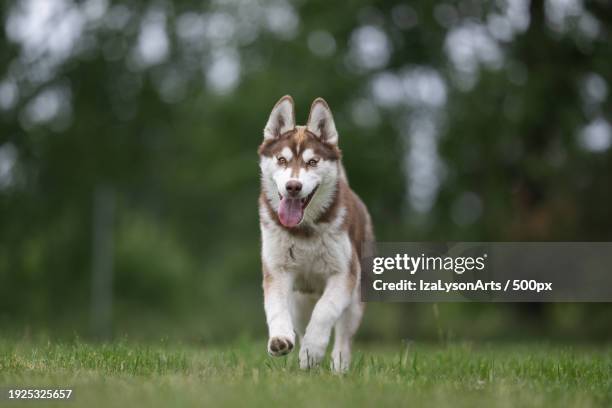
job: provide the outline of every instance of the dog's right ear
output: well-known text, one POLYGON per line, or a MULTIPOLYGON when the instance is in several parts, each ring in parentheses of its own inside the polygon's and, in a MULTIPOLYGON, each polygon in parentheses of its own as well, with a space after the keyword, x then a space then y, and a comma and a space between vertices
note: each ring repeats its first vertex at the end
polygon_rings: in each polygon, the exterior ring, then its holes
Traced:
POLYGON ((264 129, 264 140, 274 139, 280 137, 282 134, 295 128, 295 124, 294 101, 290 95, 285 95, 279 100, 273 108, 267 123, 264 129))

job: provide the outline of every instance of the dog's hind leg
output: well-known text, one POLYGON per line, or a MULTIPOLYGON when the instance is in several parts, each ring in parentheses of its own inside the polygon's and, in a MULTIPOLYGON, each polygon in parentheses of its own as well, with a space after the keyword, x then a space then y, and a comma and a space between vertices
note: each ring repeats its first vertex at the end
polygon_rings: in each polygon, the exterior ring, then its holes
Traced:
POLYGON ((334 328, 335 333, 334 338, 334 345, 332 353, 332 369, 337 372, 344 372, 348 370, 351 360, 351 346, 352 338, 357 330, 361 321, 364 309, 363 305, 358 299, 354 299, 341 315, 334 328))

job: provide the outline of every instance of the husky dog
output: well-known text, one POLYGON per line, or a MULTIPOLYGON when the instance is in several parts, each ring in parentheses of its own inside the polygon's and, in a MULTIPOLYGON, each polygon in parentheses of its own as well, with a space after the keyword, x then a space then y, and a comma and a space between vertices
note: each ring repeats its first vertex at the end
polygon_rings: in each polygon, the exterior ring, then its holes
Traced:
POLYGON ((299 363, 301 368, 306 369, 318 365, 324 357, 333 327, 335 333, 331 367, 336 371, 346 371, 350 364, 351 340, 361 321, 364 305, 360 300, 360 258, 363 242, 373 242, 373 232, 370 217, 365 206, 348 185, 338 146, 338 135, 330 108, 321 97, 313 102, 306 126, 296 126, 293 99, 285 95, 274 106, 264 130, 264 139, 259 149, 262 191, 259 200, 259 210, 262 239, 262 255, 264 306, 269 330, 268 353, 273 356, 287 355, 294 348, 296 333, 300 340, 299 363))

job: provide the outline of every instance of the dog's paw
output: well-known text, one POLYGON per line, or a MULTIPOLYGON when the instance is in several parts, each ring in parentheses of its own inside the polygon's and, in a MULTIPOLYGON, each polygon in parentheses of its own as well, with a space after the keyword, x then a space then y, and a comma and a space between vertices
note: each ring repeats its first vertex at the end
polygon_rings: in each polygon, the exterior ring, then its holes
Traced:
POLYGON ((287 354, 291 352, 294 346, 293 341, 287 337, 281 336, 270 337, 268 344, 268 353, 272 356, 282 356, 287 354))
POLYGON ((325 354, 325 346, 310 344, 305 342, 300 349, 299 358, 300 369, 308 369, 313 368, 319 366, 325 354))

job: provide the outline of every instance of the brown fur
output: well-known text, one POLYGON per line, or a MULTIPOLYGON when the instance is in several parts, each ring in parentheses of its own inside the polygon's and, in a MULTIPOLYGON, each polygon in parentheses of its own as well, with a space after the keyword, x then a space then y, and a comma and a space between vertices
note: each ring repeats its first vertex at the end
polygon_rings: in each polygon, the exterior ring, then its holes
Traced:
POLYGON ((313 149, 314 153, 321 158, 328 160, 340 160, 341 156, 341 151, 337 146, 319 141, 315 135, 302 126, 297 126, 296 128, 281 135, 277 138, 264 140, 258 149, 258 153, 263 156, 270 157, 276 157, 286 146, 290 149, 294 156, 292 160, 298 162, 300 166, 305 168, 306 165, 301 158, 301 152, 309 148, 313 149))

